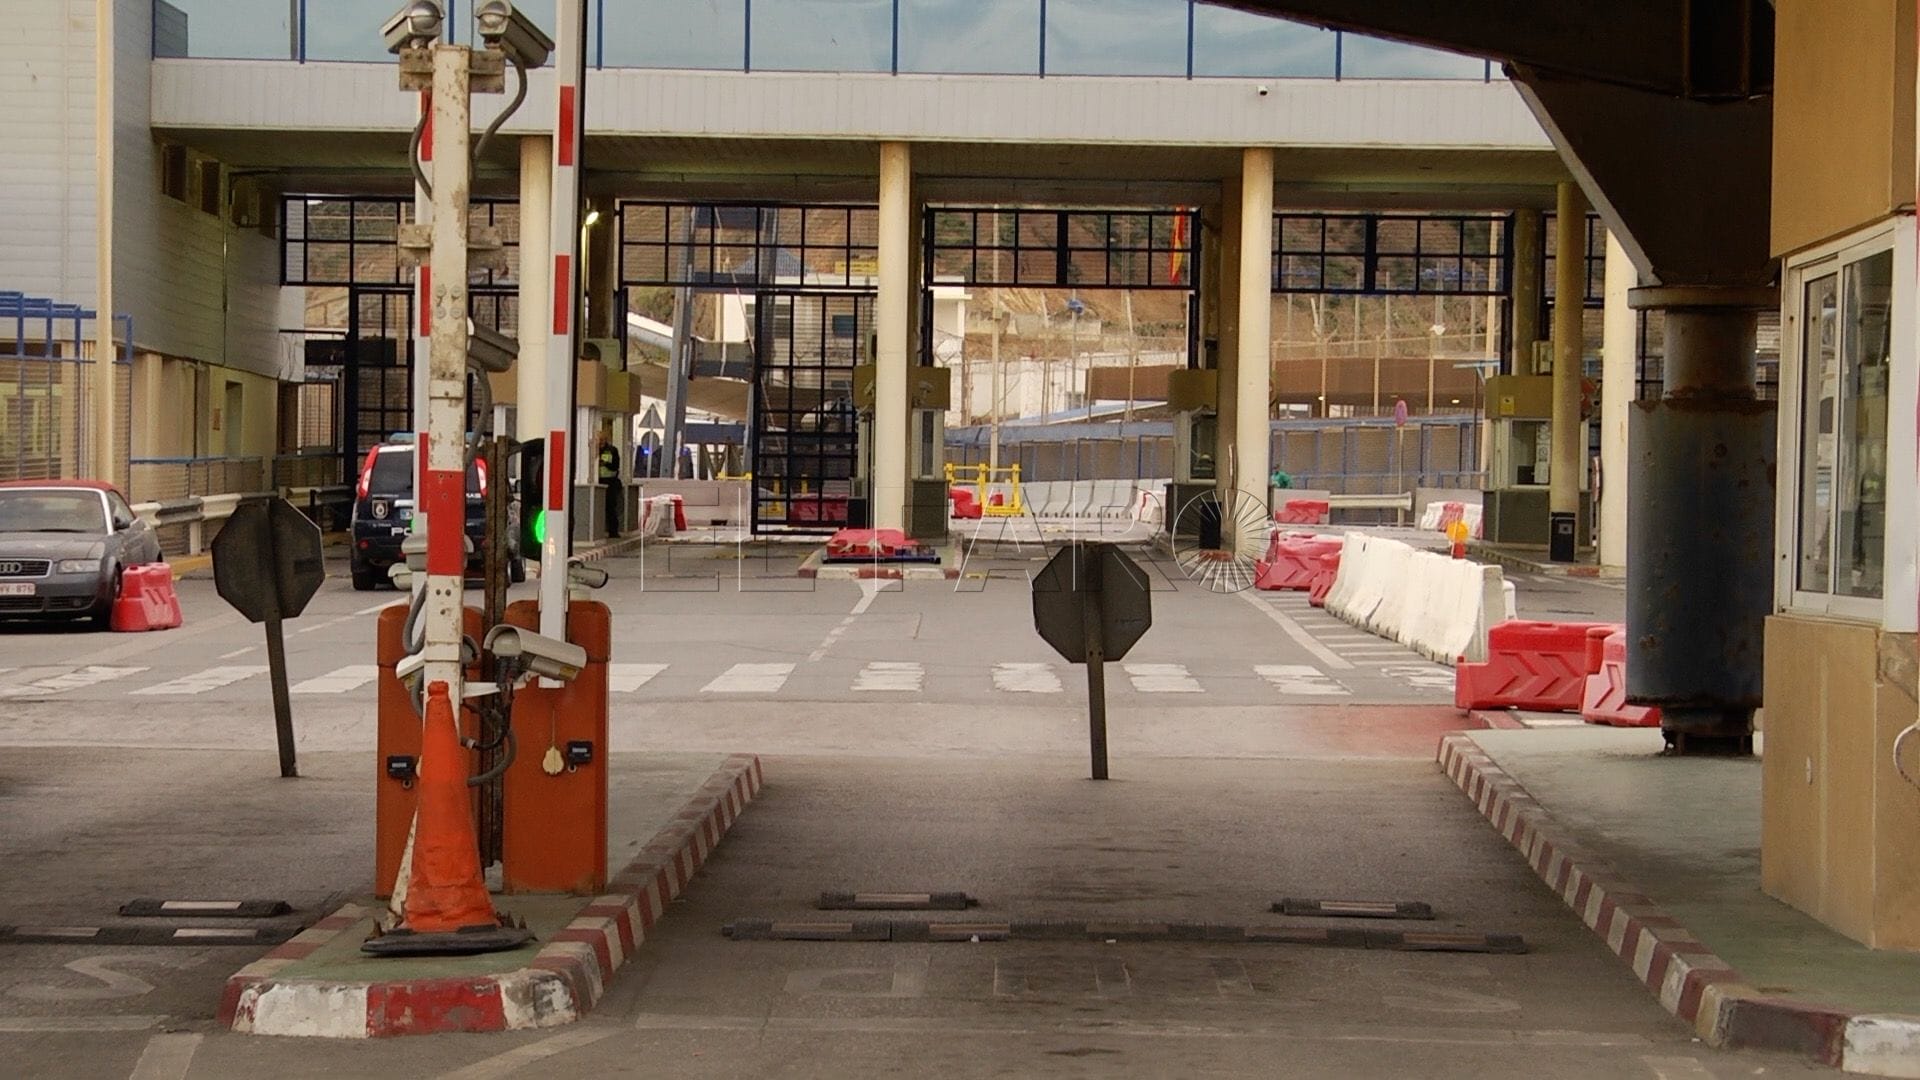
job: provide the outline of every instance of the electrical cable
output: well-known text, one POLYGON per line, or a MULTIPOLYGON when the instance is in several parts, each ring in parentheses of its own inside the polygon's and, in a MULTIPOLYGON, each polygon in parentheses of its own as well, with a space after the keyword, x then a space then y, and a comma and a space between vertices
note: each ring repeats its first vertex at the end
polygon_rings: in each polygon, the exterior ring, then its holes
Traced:
POLYGON ((470 152, 470 171, 474 168, 487 144, 503 125, 523 104, 528 94, 528 74, 524 64, 516 58, 511 60, 517 76, 517 89, 514 98, 494 119, 484 130, 479 138, 473 145, 470 152))
POLYGON ((414 128, 409 141, 408 159, 416 182, 429 201, 433 198, 432 185, 421 164, 420 153, 424 132, 430 117, 430 112, 422 112, 421 116, 414 128))
POLYGON ((1920 779, 1908 771, 1902 756, 1902 744, 1910 737, 1920 731, 1920 723, 1915 723, 1907 727, 1896 736, 1892 749, 1893 762, 1899 775, 1911 785, 1920 788, 1920 779))

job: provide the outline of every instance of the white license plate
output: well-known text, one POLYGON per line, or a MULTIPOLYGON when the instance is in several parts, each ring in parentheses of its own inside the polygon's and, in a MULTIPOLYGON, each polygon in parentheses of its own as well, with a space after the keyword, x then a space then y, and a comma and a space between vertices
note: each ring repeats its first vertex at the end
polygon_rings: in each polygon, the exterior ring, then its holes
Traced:
POLYGON ((36 585, 32 583, 0 583, 0 596, 32 596, 36 594, 36 585))

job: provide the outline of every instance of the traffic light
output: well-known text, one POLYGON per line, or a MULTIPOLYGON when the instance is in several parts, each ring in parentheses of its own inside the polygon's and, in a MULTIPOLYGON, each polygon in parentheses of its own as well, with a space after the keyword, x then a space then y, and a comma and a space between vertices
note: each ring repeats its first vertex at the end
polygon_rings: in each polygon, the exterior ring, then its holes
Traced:
POLYGON ((520 472, 521 526, 520 549, 523 557, 538 559, 547 535, 544 457, 545 441, 536 439, 520 444, 520 472))

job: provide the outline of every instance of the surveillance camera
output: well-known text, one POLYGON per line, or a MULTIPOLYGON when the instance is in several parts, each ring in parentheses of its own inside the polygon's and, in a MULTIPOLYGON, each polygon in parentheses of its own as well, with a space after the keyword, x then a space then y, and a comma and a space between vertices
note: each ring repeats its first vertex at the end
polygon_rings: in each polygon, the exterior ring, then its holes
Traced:
POLYGON ((580 646, 551 638, 511 625, 502 624, 493 628, 486 636, 485 649, 498 660, 519 670, 562 682, 570 681, 579 675, 588 662, 586 651, 580 646))
POLYGON ((388 50, 396 55, 406 49, 429 47, 440 38, 444 20, 443 10, 437 0, 412 0, 383 24, 382 33, 388 50))
POLYGON ((481 0, 474 9, 473 16, 478 33, 488 47, 499 51, 511 60, 527 68, 537 68, 544 64, 554 46, 554 42, 508 0, 481 0))
POLYGON ((591 589, 597 589, 603 587, 609 579, 609 573, 603 568, 576 564, 568 566, 568 577, 571 584, 591 589))
POLYGON ((487 372, 498 374, 504 373, 511 369, 519 350, 517 339, 476 323, 469 318, 468 359, 487 372))
POLYGON ((1270 88, 1265 84, 1260 84, 1257 88, 1257 94, 1263 97, 1268 96, 1270 92, 1270 88))
POLYGON ((406 591, 411 589, 412 569, 402 560, 390 566, 388 572, 389 581, 397 588, 406 591))

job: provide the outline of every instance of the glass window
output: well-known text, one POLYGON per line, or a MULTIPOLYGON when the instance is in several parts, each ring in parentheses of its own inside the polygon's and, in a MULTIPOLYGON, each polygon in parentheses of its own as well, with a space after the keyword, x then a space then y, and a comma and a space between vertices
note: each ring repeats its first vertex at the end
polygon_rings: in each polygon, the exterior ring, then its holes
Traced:
POLYGON ((1486 79, 1488 70, 1485 60, 1352 33, 1343 33, 1341 47, 1340 78, 1435 79, 1486 79))
POLYGON ((739 70, 745 65, 746 0, 602 0, 602 40, 598 40, 600 63, 608 67, 642 67, 688 69, 739 70))
POLYGON ((905 73, 1032 74, 1038 71, 1041 23, 1040 0, 899 0, 899 69, 905 73))
MULTIPOLYGON (((290 59, 295 56, 293 6, 289 0, 263 0, 242 4, 227 0, 157 0, 154 9, 154 55, 160 57, 232 58, 239 59, 290 59)), ((367 31, 376 42, 380 39, 378 20, 367 31)))
POLYGON ((1193 43, 1193 72, 1195 76, 1291 77, 1333 78, 1336 73, 1336 34, 1323 29, 1241 11, 1202 4, 1194 8, 1193 43))
POLYGON ((892 69, 892 0, 755 0, 751 10, 751 67, 756 70, 855 72, 884 72, 892 69))
POLYGON ((1186 70, 1188 0, 1184 0, 1049 0, 1046 16, 1045 73, 1049 75, 1140 75, 1185 76, 1186 70))
MULTIPOLYGON (((393 60, 382 37, 381 26, 393 15, 400 5, 389 0, 304 0, 303 26, 306 59, 318 61, 366 61, 389 62, 393 60)), ((230 8, 255 6, 229 3, 230 8)))
POLYGON ((1849 261, 1806 282, 1802 291, 1800 338, 1800 434, 1796 586, 1802 592, 1874 599, 1882 595, 1886 520, 1886 461, 1893 274, 1892 253, 1884 250, 1849 261))

